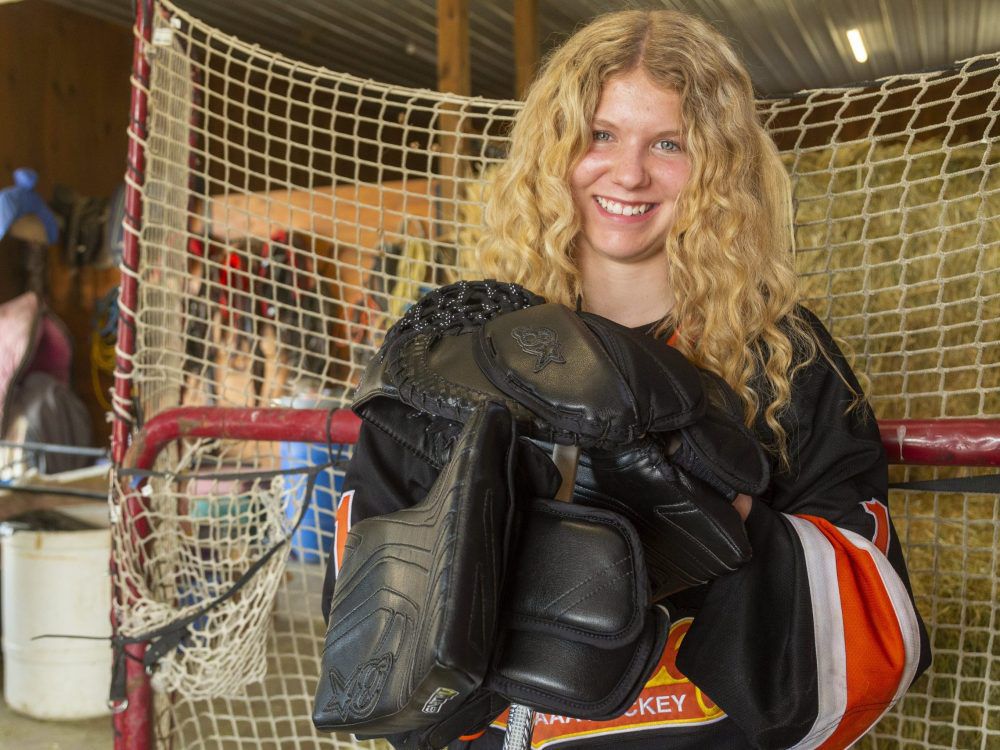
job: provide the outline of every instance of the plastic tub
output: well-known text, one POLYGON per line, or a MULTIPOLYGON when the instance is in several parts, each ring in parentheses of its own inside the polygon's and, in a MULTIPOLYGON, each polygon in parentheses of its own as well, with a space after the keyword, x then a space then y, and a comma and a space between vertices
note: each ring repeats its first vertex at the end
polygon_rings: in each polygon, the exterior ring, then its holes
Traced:
POLYGON ((4 693, 7 704, 17 712, 39 719, 79 719, 109 714, 107 703, 112 663, 111 641, 58 638, 32 639, 40 635, 72 635, 109 637, 111 600, 108 569, 110 553, 110 529, 74 531, 20 531, 0 538, 2 557, 2 608, 4 675, 4 693))

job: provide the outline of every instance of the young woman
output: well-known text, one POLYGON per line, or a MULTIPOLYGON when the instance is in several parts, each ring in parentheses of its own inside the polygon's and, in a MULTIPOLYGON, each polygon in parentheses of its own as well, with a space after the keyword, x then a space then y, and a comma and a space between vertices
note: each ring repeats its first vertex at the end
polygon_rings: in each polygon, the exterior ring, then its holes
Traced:
MULTIPOLYGON (((798 303, 793 265, 790 184, 775 148, 757 118, 750 78, 724 38, 698 18, 669 11, 628 11, 601 17, 574 35, 545 64, 513 129, 510 154, 492 185, 481 257, 485 277, 515 282, 547 298, 646 332, 725 380, 743 404, 744 418, 771 456, 772 482, 765 493, 735 499, 753 549, 752 559, 735 572, 663 600, 672 620, 666 649, 635 704, 618 719, 602 722, 539 714, 532 746, 643 748, 845 748, 857 740, 897 701, 930 661, 927 637, 913 603, 901 549, 888 515, 886 461, 873 415, 847 362, 819 321, 798 303)), ((345 486, 350 492, 344 523, 404 506, 431 484, 437 472, 367 424, 345 486)), ((470 746, 500 747, 502 717, 470 746)))

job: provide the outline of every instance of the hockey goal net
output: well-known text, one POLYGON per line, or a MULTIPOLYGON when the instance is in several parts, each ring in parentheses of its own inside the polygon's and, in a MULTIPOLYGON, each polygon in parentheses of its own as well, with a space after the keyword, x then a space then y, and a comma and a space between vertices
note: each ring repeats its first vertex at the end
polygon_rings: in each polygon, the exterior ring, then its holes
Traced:
MULTIPOLYGON (((157 746, 183 748, 352 746, 350 739, 317 734, 308 719, 324 629, 319 614, 319 590, 334 535, 334 506, 348 446, 316 426, 315 418, 345 405, 360 372, 390 323, 428 288, 473 275, 483 186, 505 151, 505 134, 519 103, 460 97, 364 81, 268 53, 209 27, 168 2, 142 2, 137 15, 126 239, 114 408, 117 470, 113 500, 117 632, 138 639, 187 617, 187 638, 164 653, 152 673, 151 719, 157 746), (180 414, 176 437, 137 474, 132 468, 158 416, 180 414), (284 426, 264 432, 236 427, 273 417, 284 426), (269 549, 290 533, 291 547, 264 559, 269 549)), ((864 87, 804 92, 797 97, 760 102, 760 111, 785 158, 795 189, 797 261, 808 305, 855 350, 880 420, 1000 417, 1000 57, 987 55, 938 73, 892 77, 864 87)), ((863 741, 865 747, 994 748, 1000 746, 1000 507, 996 496, 907 491, 891 497, 917 600, 935 647, 935 666, 863 741)), ((142 690, 129 683, 133 702, 117 723, 124 742, 145 747, 142 690)), ((924 479, 973 473, 958 456, 948 467, 894 467, 894 479, 924 479)))

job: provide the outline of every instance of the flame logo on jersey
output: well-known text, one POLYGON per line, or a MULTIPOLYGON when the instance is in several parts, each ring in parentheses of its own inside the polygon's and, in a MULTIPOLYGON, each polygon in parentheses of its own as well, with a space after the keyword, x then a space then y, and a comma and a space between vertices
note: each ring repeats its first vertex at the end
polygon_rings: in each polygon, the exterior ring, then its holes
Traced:
POLYGON ((551 363, 562 364, 566 362, 560 351, 560 344, 556 333, 553 329, 546 327, 536 327, 518 326, 512 330, 511 335, 524 352, 537 358, 532 372, 538 373, 551 363))
POLYGON ((890 536, 889 515, 887 506, 883 503, 873 497, 871 500, 860 503, 864 509, 874 520, 874 531, 871 537, 872 542, 883 554, 887 556, 890 540, 890 536))
POLYGON ((346 548, 347 537, 351 527, 351 520, 352 508, 355 491, 353 489, 343 493, 337 506, 335 526, 335 543, 333 551, 334 559, 334 570, 338 575, 343 565, 346 548))

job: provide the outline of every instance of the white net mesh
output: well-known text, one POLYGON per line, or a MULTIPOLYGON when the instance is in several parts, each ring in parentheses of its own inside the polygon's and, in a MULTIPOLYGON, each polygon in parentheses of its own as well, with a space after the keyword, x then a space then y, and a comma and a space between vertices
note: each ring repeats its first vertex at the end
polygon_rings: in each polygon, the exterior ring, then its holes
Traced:
MULTIPOLYGON (((123 273, 137 279, 136 348, 131 353, 135 402, 115 401, 121 419, 147 418, 178 405, 257 406, 342 404, 389 323, 426 289, 455 278, 470 266, 480 220, 482 183, 505 149, 505 132, 519 104, 396 88, 341 75, 275 56, 209 28, 168 3, 160 4, 147 54, 152 67, 149 94, 145 175, 130 178, 142 189, 141 261, 123 273)), ((810 307, 856 350, 880 418, 1000 416, 1000 125, 1000 57, 967 61, 952 71, 889 79, 867 88, 821 91, 760 105, 794 179, 799 268, 810 307)), ((325 470, 288 556, 276 555, 238 594, 196 621, 189 644, 167 657, 157 672, 157 737, 172 747, 331 747, 348 741, 315 733, 309 718, 324 628, 319 615, 319 591, 330 545, 339 472, 325 470)), ((161 454, 150 494, 139 503, 119 489, 115 530, 119 585, 135 597, 117 612, 124 634, 144 633, 196 608, 231 585, 284 533, 302 506, 302 475, 254 477, 255 472, 321 463, 331 458, 326 447, 298 442, 292 433, 284 443, 191 441, 161 454)), ((864 747, 1000 748, 999 507, 996 497, 908 492, 891 498, 917 597, 936 649, 934 667, 864 741, 864 747)), ((895 478, 928 478, 969 472, 959 469, 898 469, 895 478)))
MULTIPOLYGON (((227 474, 209 470, 203 454, 199 473, 158 474, 149 478, 143 494, 156 499, 141 516, 155 531, 153 540, 131 536, 120 541, 119 557, 142 560, 143 574, 129 577, 139 619, 160 628, 182 617, 191 616, 190 634, 180 649, 167 651, 154 674, 153 685, 160 692, 179 691, 191 699, 239 695, 247 684, 262 681, 266 672, 266 651, 272 604, 286 572, 287 554, 267 553, 294 530, 294 521, 307 510, 302 501, 308 489, 321 496, 327 487, 310 485, 308 474, 294 471, 227 474), (262 561, 247 585, 238 584, 253 562, 262 561), (206 609, 204 604, 225 598, 219 605, 206 609)), ((301 532, 292 538, 301 542, 301 532)))

